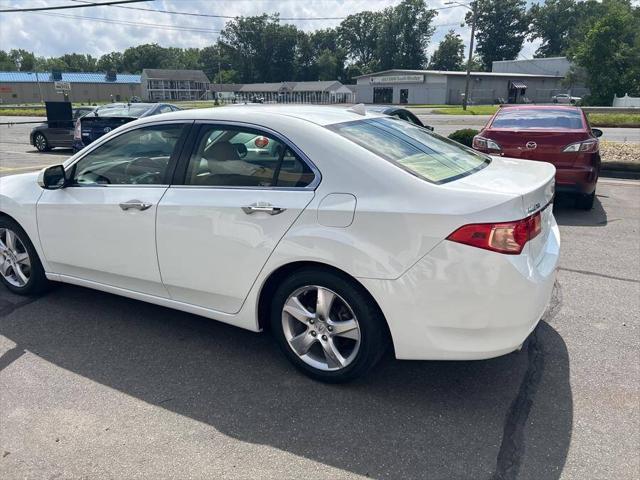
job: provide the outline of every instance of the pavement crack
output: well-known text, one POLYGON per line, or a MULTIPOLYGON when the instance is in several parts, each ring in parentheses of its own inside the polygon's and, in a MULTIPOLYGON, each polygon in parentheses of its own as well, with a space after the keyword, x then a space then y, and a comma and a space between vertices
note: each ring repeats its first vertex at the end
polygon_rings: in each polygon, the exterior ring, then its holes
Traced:
POLYGON ((615 276, 586 270, 574 269, 563 267, 558 267, 559 270, 577 273, 605 278, 622 281, 634 283, 640 283, 640 280, 636 279, 615 276))
POLYGON ((527 341, 528 366, 516 397, 509 408, 505 422, 501 446, 497 459, 496 470, 491 480, 515 480, 519 472, 525 449, 524 431, 542 376, 544 368, 544 356, 537 334, 536 329, 527 341))

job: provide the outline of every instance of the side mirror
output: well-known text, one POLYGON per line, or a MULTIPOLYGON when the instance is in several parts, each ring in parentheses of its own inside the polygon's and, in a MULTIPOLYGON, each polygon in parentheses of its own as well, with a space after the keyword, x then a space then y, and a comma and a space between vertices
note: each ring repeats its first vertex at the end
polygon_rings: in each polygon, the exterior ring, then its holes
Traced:
POLYGON ((595 137, 601 137, 603 135, 603 131, 597 128, 592 128, 592 132, 595 137))
POLYGON ((38 177, 38 183, 43 189, 54 190, 64 188, 67 182, 66 175, 63 165, 53 165, 42 170, 38 177))

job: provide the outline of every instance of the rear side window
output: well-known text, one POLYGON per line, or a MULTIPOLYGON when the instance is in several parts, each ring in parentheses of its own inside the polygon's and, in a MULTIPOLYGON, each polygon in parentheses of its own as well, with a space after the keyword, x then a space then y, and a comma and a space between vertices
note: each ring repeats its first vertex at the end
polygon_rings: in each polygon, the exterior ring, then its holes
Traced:
POLYGON ((287 145, 272 136, 255 130, 231 127, 204 126, 198 144, 191 157, 186 176, 186 184, 206 186, 235 187, 305 187, 313 182, 315 175, 309 166, 295 155, 287 145))
POLYGON ((503 108, 498 113, 492 123, 491 128, 502 129, 572 129, 581 130, 584 128, 582 114, 579 110, 569 109, 517 109, 503 108))
POLYGON ((393 163, 411 173, 432 183, 441 184, 463 177, 483 168, 490 163, 489 157, 462 146, 457 143, 402 120, 386 118, 377 118, 336 124, 326 127, 332 130, 384 159, 393 163))

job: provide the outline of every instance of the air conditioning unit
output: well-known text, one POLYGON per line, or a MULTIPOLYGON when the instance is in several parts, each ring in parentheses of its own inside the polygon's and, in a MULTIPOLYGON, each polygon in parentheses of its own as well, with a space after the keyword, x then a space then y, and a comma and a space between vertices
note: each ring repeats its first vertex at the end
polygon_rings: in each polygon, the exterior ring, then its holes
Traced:
POLYGON ((52 70, 52 79, 55 81, 61 81, 62 79, 62 72, 59 70, 52 70))
POLYGON ((106 72, 106 80, 109 81, 116 81, 117 77, 117 75, 116 70, 110 70, 106 72))

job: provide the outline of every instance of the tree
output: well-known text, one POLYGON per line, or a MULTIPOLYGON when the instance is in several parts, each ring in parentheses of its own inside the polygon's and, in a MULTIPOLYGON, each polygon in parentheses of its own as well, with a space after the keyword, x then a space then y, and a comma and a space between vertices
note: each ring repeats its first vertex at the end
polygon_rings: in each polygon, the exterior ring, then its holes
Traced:
POLYGON ((465 69, 464 48, 464 43, 460 35, 456 34, 454 30, 450 30, 445 36, 432 56, 431 61, 429 65, 429 69, 435 70, 458 71, 465 69))
POLYGON ((29 52, 23 49, 14 49, 9 52, 9 56, 11 60, 15 65, 17 70, 22 71, 34 71, 36 68, 36 58, 33 52, 29 52))
POLYGON ((150 68, 154 69, 165 68, 167 61, 167 54, 166 49, 154 43, 155 44, 145 44, 134 47, 127 48, 123 54, 123 70, 132 73, 139 73, 145 68, 150 68))
MULTIPOLYGON (((476 0, 474 3, 476 7, 476 31, 477 51, 481 58, 485 69, 490 71, 494 61, 515 59, 521 51, 523 43, 528 31, 528 19, 525 0, 476 0)), ((472 13, 468 12, 465 18, 466 23, 471 25, 472 13)))
POLYGON ((529 11, 531 23, 529 38, 533 40, 538 38, 542 40, 542 44, 536 51, 536 57, 545 57, 560 56, 565 54, 569 46, 570 42, 574 37, 576 31, 577 19, 577 8, 575 0, 547 0, 545 3, 532 5, 529 11))
POLYGON ((360 68, 369 71, 377 70, 378 59, 377 52, 377 40, 382 16, 380 12, 365 11, 352 15, 350 15, 342 21, 337 29, 338 36, 340 44, 348 54, 348 58, 356 65, 360 68))
POLYGON ((227 23, 221 33, 219 42, 224 55, 228 57, 241 82, 247 83, 256 82, 277 82, 290 80, 295 69, 295 55, 299 31, 294 25, 280 25, 278 15, 270 15, 264 14, 259 16, 235 18, 227 23))
POLYGON ((378 34, 377 51, 378 68, 383 70, 395 68, 404 69, 420 69, 426 67, 427 63, 426 48, 435 28, 431 24, 436 12, 427 8, 424 0, 404 0, 395 7, 387 7, 382 11, 378 34))
POLYGON ((119 73, 124 72, 124 64, 123 53, 114 51, 110 53, 102 55, 97 62, 96 67, 97 71, 103 71, 105 72, 114 70, 119 73))
POLYGON ((15 63, 8 53, 4 50, 0 50, 0 70, 5 71, 14 71, 18 69, 15 63))
POLYGON ((621 96, 627 93, 631 95, 640 95, 640 7, 633 6, 629 0, 603 0, 601 5, 605 12, 585 22, 582 28, 583 35, 569 51, 570 57, 580 67, 586 70, 587 85, 591 92, 587 100, 590 103, 598 105, 611 105, 614 94, 621 96))
POLYGON ((89 54, 83 54, 74 53, 70 54, 65 54, 60 57, 66 66, 65 70, 69 71, 82 72, 92 72, 96 71, 97 60, 89 54))
POLYGON ((320 55, 317 62, 318 70, 318 80, 336 80, 335 71, 336 73, 337 60, 334 54, 329 50, 324 50, 320 55))

